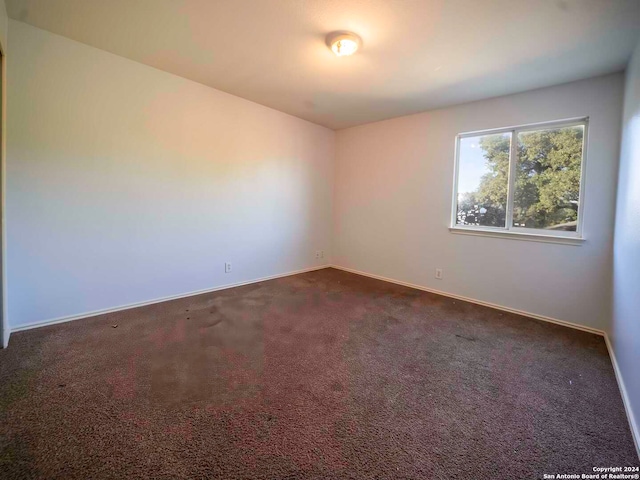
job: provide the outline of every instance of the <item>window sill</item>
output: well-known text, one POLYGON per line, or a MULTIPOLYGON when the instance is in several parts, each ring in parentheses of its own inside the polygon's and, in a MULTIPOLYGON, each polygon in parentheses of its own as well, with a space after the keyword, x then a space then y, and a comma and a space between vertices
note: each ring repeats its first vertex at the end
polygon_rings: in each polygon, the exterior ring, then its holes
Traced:
POLYGON ((449 227, 449 232, 456 234, 491 237, 511 239, 512 240, 520 240, 569 245, 580 246, 585 242, 585 239, 580 237, 560 236, 540 234, 525 233, 509 231, 488 230, 472 228, 453 227, 449 227))

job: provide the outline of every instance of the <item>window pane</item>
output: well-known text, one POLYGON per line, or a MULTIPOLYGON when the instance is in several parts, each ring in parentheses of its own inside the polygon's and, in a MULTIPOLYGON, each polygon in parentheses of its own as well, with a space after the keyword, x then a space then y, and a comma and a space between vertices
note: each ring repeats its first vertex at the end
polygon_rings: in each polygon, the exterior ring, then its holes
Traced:
POLYGON ((459 143, 459 164, 457 192, 458 192, 456 221, 456 225, 469 225, 499 227, 505 228, 509 167, 510 145, 511 133, 506 133, 460 138, 459 143))
POLYGON ((513 226, 540 229, 576 231, 577 227, 584 126, 577 126, 522 132, 518 134, 518 161, 516 167, 516 175, 514 197, 513 226))

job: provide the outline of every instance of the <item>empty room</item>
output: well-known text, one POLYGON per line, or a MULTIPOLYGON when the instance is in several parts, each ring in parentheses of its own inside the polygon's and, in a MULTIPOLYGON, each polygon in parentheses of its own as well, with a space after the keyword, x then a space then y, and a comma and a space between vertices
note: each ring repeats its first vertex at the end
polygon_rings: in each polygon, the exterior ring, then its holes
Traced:
POLYGON ((0 479, 458 479, 471 480, 640 479, 640 0, 0 0, 0 158, 1 221, 0 479))

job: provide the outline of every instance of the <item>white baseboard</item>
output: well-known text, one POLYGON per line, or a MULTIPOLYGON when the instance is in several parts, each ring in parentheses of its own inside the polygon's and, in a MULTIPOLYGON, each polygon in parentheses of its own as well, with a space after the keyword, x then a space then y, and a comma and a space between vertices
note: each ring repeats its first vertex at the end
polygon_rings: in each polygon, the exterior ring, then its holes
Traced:
POLYGON ((609 353, 616 378, 623 401, 632 435, 635 445, 639 460, 640 458, 640 428, 636 420, 621 372, 618 365, 614 349, 606 332, 604 336, 609 353))
POLYGON ((318 270, 329 268, 331 265, 322 265, 285 273, 260 278, 232 284, 228 284, 211 288, 194 291, 186 293, 162 297, 147 301, 118 306, 116 307, 93 311, 75 315, 62 317, 17 326, 11 329, 11 333, 77 320, 115 312, 163 302, 227 289, 261 282, 318 270))
POLYGON ((608 350, 618 385, 638 456, 640 459, 640 430, 636 421, 624 383, 623 378, 619 369, 613 348, 605 331, 557 319, 499 305, 445 292, 410 283, 397 280, 336 265, 331 265, 332 268, 412 288, 465 301, 532 318, 599 335, 603 337, 608 350))
POLYGON ((440 295, 504 311, 556 324, 602 336, 606 335, 604 331, 590 327, 537 314, 500 305, 446 292, 406 282, 364 272, 353 269, 335 265, 331 265, 332 268, 396 284, 440 295))

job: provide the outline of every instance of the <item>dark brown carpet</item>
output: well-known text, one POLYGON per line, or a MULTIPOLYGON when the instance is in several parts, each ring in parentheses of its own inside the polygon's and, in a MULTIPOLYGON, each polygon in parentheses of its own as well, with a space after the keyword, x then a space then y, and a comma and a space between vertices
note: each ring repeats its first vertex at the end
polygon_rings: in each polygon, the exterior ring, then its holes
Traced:
POLYGON ((368 478, 509 479, 541 478, 544 473, 590 473, 593 466, 639 465, 605 343, 598 336, 335 270, 329 269, 14 334, 9 349, 0 352, 0 477, 7 478, 99 479, 106 478, 368 478))

